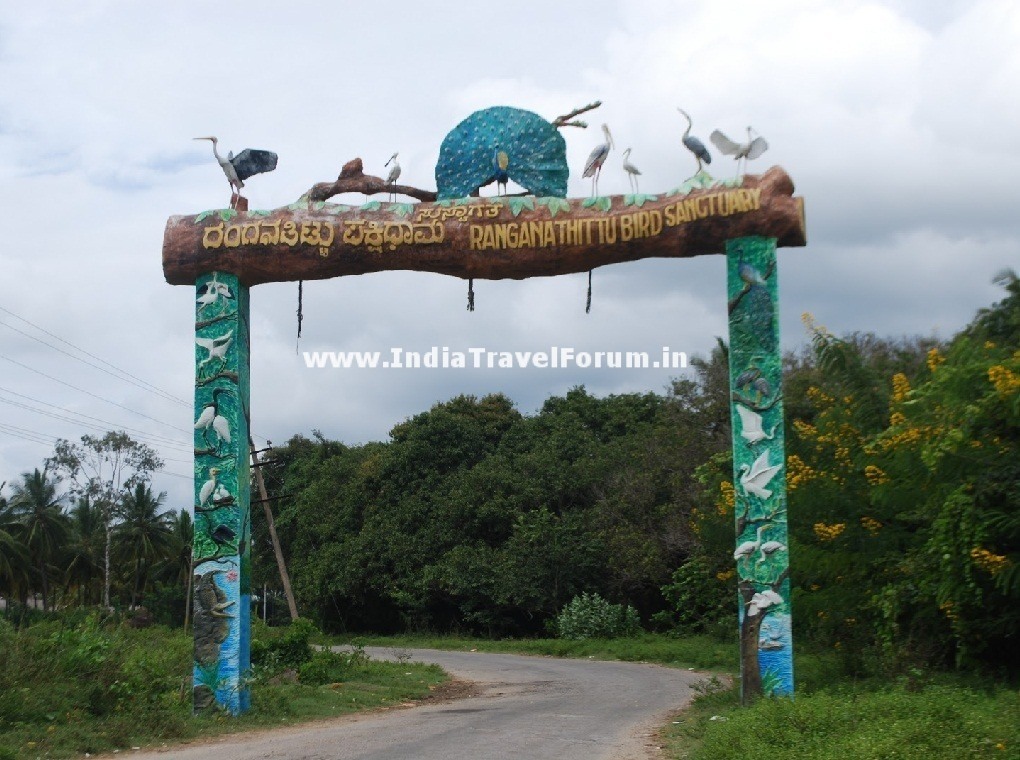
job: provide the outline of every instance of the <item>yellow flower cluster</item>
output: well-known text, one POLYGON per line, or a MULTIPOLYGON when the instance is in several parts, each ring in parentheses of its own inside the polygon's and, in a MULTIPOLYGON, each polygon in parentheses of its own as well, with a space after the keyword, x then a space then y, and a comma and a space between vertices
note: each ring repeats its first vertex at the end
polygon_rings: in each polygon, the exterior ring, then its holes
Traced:
POLYGON ((1007 367, 1000 365, 996 365, 988 368, 988 377, 998 393, 1003 396, 1011 397, 1020 391, 1020 375, 1015 374, 1007 367))
POLYGON ((861 525, 872 535, 876 535, 884 525, 880 521, 868 516, 864 516, 860 518, 861 525))
POLYGON ((887 450, 893 448, 906 444, 914 443, 920 440, 924 437, 925 429, 911 427, 883 438, 881 442, 882 447, 887 450))
POLYGON ((838 446, 835 451, 835 458, 838 463, 846 468, 850 468, 852 465, 849 448, 845 446, 838 446))
POLYGON ((817 537, 824 542, 832 541, 842 534, 846 527, 846 523, 840 523, 829 525, 822 523, 814 523, 813 529, 817 537))
POLYGON ((796 431, 801 437, 806 439, 815 437, 818 432, 815 426, 798 419, 793 421, 793 426, 796 431))
POLYGON ((735 506, 735 490, 733 484, 729 481, 721 481, 720 486, 721 497, 716 503, 717 511, 719 515, 724 516, 730 513, 735 506))
POLYGON ((830 336, 831 334, 825 327, 816 323, 813 315, 809 312, 804 312, 801 316, 801 320, 805 327, 808 331, 823 335, 830 336))
POLYGON ((954 602, 950 601, 946 601, 939 605, 939 609, 944 613, 949 620, 954 621, 959 619, 959 614, 955 612, 954 606, 955 608, 954 602))
POLYGON ((892 397, 892 401, 898 403, 904 401, 911 389, 909 381, 903 373, 898 373, 893 376, 892 381, 893 388, 892 397))
POLYGON ((786 465, 787 489, 791 492, 801 485, 803 485, 818 477, 818 472, 805 463, 798 455, 788 455, 786 465))
POLYGON ((732 570, 723 571, 716 574, 716 578, 720 581, 725 582, 730 580, 734 575, 736 571, 732 570))
POLYGON ((882 485, 888 481, 888 477, 882 469, 874 465, 867 465, 865 468, 864 473, 869 485, 874 486, 882 485))
POLYGON ((817 387, 811 385, 806 392, 809 399, 816 406, 820 406, 832 404, 835 398, 827 394, 817 387))
POLYGON ((932 348, 927 352, 926 363, 930 372, 934 373, 939 366, 947 360, 945 358, 941 353, 938 348, 932 348))
POLYGON ((895 426, 902 425, 906 423, 906 418, 904 414, 900 412, 893 412, 890 416, 890 426, 895 426))
POLYGON ((1010 560, 1005 556, 995 554, 985 549, 979 547, 975 547, 970 551, 970 555, 975 565, 995 576, 1011 564, 1010 560))

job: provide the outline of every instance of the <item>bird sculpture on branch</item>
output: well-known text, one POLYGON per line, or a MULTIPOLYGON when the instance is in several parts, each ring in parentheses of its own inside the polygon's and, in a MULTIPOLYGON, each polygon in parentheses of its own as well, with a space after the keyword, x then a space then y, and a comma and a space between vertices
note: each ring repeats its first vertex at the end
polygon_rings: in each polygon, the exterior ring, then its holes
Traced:
POLYGON ((682 143, 695 157, 698 163, 696 174, 702 172, 702 161, 706 164, 711 163, 711 156, 703 142, 696 137, 690 135, 692 125, 692 121, 689 115, 682 109, 678 107, 677 109, 687 122, 687 128, 682 137, 682 143))
POLYGON ((218 139, 214 136, 192 138, 196 140, 207 140, 211 141, 214 156, 226 176, 232 192, 231 207, 235 205, 245 180, 257 174, 273 171, 277 167, 278 155, 272 151, 257 149, 244 149, 236 158, 231 150, 225 159, 219 154, 217 149, 218 139))
POLYGON ((737 176, 740 176, 741 160, 744 159, 744 169, 746 173, 746 161, 758 158, 768 149, 768 144, 762 136, 752 137, 752 127, 747 126, 747 143, 736 143, 717 129, 710 134, 710 141, 725 155, 732 155, 737 161, 737 176))
POLYGON ((392 189, 400 175, 402 170, 400 165, 397 161, 398 154, 396 151, 384 165, 391 167, 386 180, 386 184, 390 186, 390 199, 395 201, 395 194, 392 189))
POLYGON ((633 193, 638 193, 638 181, 637 177, 641 174, 640 170, 628 159, 632 149, 628 147, 623 154, 623 168, 628 175, 633 193))
POLYGON ((585 164, 582 177, 592 177, 592 197, 597 196, 598 184, 598 180, 601 169, 607 158, 610 151, 614 145, 611 133, 607 124, 603 123, 602 128, 605 138, 605 142, 596 146, 590 154, 585 164))

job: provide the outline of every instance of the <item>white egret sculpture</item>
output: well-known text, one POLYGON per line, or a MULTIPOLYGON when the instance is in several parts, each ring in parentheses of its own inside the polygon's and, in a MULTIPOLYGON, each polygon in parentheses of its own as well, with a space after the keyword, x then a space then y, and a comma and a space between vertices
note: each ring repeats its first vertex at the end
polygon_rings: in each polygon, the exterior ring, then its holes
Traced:
POLYGON ((737 163, 737 177, 741 174, 740 167, 742 158, 744 162, 744 169, 746 173, 746 161, 758 158, 768 149, 768 144, 764 138, 760 136, 752 138, 752 128, 748 125, 747 130, 748 139, 746 143, 738 143, 730 139, 716 128, 710 135, 710 140, 724 155, 733 155, 737 163))
POLYGON ((770 440, 774 438, 775 432, 778 427, 779 423, 773 426, 771 432, 766 434, 763 428, 761 415, 737 403, 736 407, 741 423, 741 431, 740 435, 746 439, 749 444, 755 444, 763 440, 770 440))
POLYGON ((641 171, 628 159, 631 152, 631 148, 628 147, 623 154, 623 168, 628 175, 633 193, 638 194, 638 181, 637 177, 641 175, 641 171))
POLYGON ((752 494, 766 500, 772 495, 772 491, 765 487, 781 468, 781 465, 770 465, 768 461, 769 452, 767 448, 755 461, 749 468, 745 463, 740 468, 740 482, 746 494, 752 494))

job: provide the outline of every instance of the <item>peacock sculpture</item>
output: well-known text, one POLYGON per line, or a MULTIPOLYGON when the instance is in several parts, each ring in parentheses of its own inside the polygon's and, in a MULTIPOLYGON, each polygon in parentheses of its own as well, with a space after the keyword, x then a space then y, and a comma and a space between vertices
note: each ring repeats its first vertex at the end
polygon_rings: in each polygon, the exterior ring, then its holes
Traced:
POLYGON ((566 197, 569 172, 566 157, 566 145, 556 126, 533 112, 506 106, 497 106, 474 112, 449 132, 442 143, 435 174, 439 200, 465 197, 476 193, 478 189, 494 182, 503 187, 511 180, 535 196, 566 197))

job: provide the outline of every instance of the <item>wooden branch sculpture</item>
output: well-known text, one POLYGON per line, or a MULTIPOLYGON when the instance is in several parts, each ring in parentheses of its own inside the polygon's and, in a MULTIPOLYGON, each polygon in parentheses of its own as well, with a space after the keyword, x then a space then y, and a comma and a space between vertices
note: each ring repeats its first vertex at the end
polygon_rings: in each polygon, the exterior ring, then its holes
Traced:
POLYGON ((368 196, 383 193, 393 193, 415 198, 424 202, 436 201, 437 195, 435 191, 423 190, 405 185, 389 184, 380 177, 364 174, 362 158, 356 158, 344 164, 336 181, 331 183, 316 183, 304 197, 313 202, 321 202, 341 193, 350 192, 361 193, 368 196))
POLYGON ((550 197, 478 197, 428 202, 434 194, 402 186, 390 187, 380 178, 363 175, 360 159, 349 162, 336 182, 317 185, 295 204, 270 211, 217 210, 169 218, 164 236, 163 265, 167 282, 177 285, 194 284, 200 274, 216 270, 236 274, 244 284, 319 279, 389 270, 429 271, 469 279, 517 279, 588 271, 598 266, 653 257, 686 257, 723 252, 726 239, 755 235, 776 238, 780 246, 806 245, 802 198, 793 196, 794 184, 783 168, 774 167, 761 176, 745 175, 740 185, 722 182, 655 195, 632 195, 574 199, 550 197), (391 190, 427 201, 420 203, 386 203, 372 200, 359 207, 324 202, 336 192, 387 192, 391 190))

